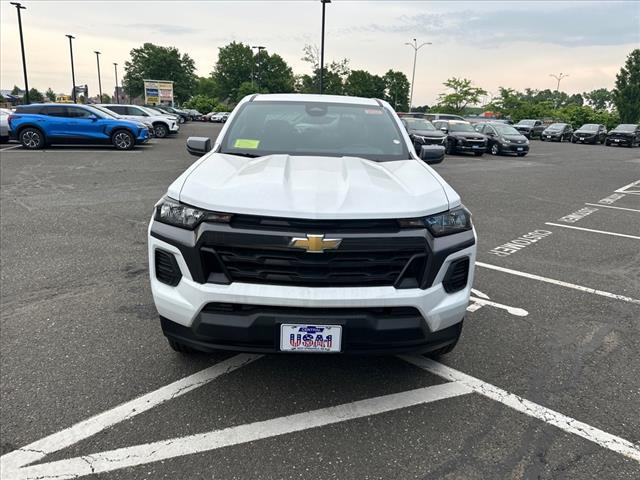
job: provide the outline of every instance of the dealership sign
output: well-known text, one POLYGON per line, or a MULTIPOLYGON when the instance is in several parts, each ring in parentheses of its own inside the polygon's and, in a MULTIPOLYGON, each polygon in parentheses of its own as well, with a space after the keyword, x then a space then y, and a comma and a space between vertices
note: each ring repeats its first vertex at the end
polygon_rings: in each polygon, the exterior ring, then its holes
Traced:
POLYGON ((145 103, 154 105, 161 104, 174 104, 173 91, 173 81, 144 80, 145 103))

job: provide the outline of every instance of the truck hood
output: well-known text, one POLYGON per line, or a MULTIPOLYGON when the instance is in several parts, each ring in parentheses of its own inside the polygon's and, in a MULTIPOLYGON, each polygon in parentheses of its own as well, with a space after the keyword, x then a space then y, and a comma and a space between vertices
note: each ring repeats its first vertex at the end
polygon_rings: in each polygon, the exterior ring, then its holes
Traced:
POLYGON ((450 202, 459 203, 459 198, 441 178, 426 165, 417 159, 399 161, 377 162, 355 157, 290 156, 281 154, 252 158, 216 153, 211 153, 197 162, 171 185, 168 195, 190 205, 213 211, 283 217, 317 219, 400 218, 417 217, 446 211, 450 206, 450 202))

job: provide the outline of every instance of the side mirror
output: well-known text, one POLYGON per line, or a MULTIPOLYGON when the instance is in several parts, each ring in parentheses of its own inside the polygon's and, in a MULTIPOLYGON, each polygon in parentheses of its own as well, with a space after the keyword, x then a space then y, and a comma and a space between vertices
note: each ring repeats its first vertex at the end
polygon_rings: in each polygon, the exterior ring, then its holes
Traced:
POLYGON ((97 121, 99 117, 96 115, 95 114, 91 114, 88 118, 93 121, 97 121))
POLYGON ((419 155, 421 160, 425 161, 428 164, 436 164, 441 162, 444 160, 445 150, 444 146, 436 145, 422 145, 419 155))
POLYGON ((188 137, 187 142, 187 149, 190 154, 196 156, 200 157, 212 150, 211 143, 211 139, 208 137, 188 137))
POLYGON ((448 129, 445 127, 441 127, 440 129, 443 133, 447 134, 448 133, 448 129))

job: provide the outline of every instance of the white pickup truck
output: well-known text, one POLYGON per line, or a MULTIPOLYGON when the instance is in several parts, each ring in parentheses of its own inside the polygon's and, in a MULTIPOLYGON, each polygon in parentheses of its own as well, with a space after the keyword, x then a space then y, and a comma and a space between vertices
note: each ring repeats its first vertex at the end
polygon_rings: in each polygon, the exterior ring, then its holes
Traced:
POLYGON ((147 234, 152 295, 160 316, 162 329, 172 348, 180 352, 226 350, 273 353, 301 352, 384 353, 418 352, 439 355, 452 350, 459 338, 472 284, 477 240, 470 216, 456 192, 426 163, 443 161, 444 147, 429 145, 416 152, 402 124, 389 104, 381 100, 328 95, 262 94, 245 97, 233 111, 214 144, 206 137, 189 138, 188 151, 201 157, 169 186, 165 196, 156 205, 147 234))

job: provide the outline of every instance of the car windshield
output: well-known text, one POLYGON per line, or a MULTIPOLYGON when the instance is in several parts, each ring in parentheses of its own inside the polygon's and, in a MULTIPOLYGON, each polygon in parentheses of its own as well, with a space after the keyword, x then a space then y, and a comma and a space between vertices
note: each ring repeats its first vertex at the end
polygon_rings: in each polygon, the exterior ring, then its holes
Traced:
POLYGON ((515 128, 509 125, 503 124, 492 124, 493 128, 500 134, 505 135, 522 135, 515 128))
POLYGON ((579 130, 586 131, 597 131, 599 126, 600 125, 594 124, 585 124, 579 128, 579 130))
POLYGON ((375 105, 361 105, 296 101, 257 101, 246 103, 238 110, 222 142, 221 152, 226 153, 253 156, 261 156, 273 154, 285 154, 309 156, 355 156, 377 161, 406 159, 410 157, 401 133, 391 115, 382 107, 375 105))
POLYGON ((472 132, 476 133, 476 130, 468 123, 450 123, 448 128, 450 132, 472 132))
POLYGON ((561 130, 564 128, 565 124, 561 123, 554 123, 556 124, 552 124, 548 127, 546 128, 549 130, 561 130))
POLYGON ((92 105, 92 108, 96 109, 108 116, 119 119, 122 118, 121 116, 104 107, 97 105, 92 105))
POLYGON ((637 126, 634 124, 622 124, 615 127, 614 131, 631 132, 635 131, 635 130, 637 126))
POLYGON ((97 107, 93 105, 86 105, 83 107, 90 111, 98 117, 101 118, 107 118, 109 117, 113 118, 113 116, 112 112, 108 112, 110 113, 108 114, 97 107))
POLYGON ((435 131, 435 127, 428 121, 424 119, 420 118, 403 118, 409 128, 414 130, 435 131))
POLYGON ((157 110, 147 107, 141 106, 137 107, 139 108, 146 113, 153 116, 162 115, 164 115, 164 112, 161 112, 157 110))
POLYGON ((517 125, 528 126, 534 126, 535 124, 535 120, 520 120, 517 125))

